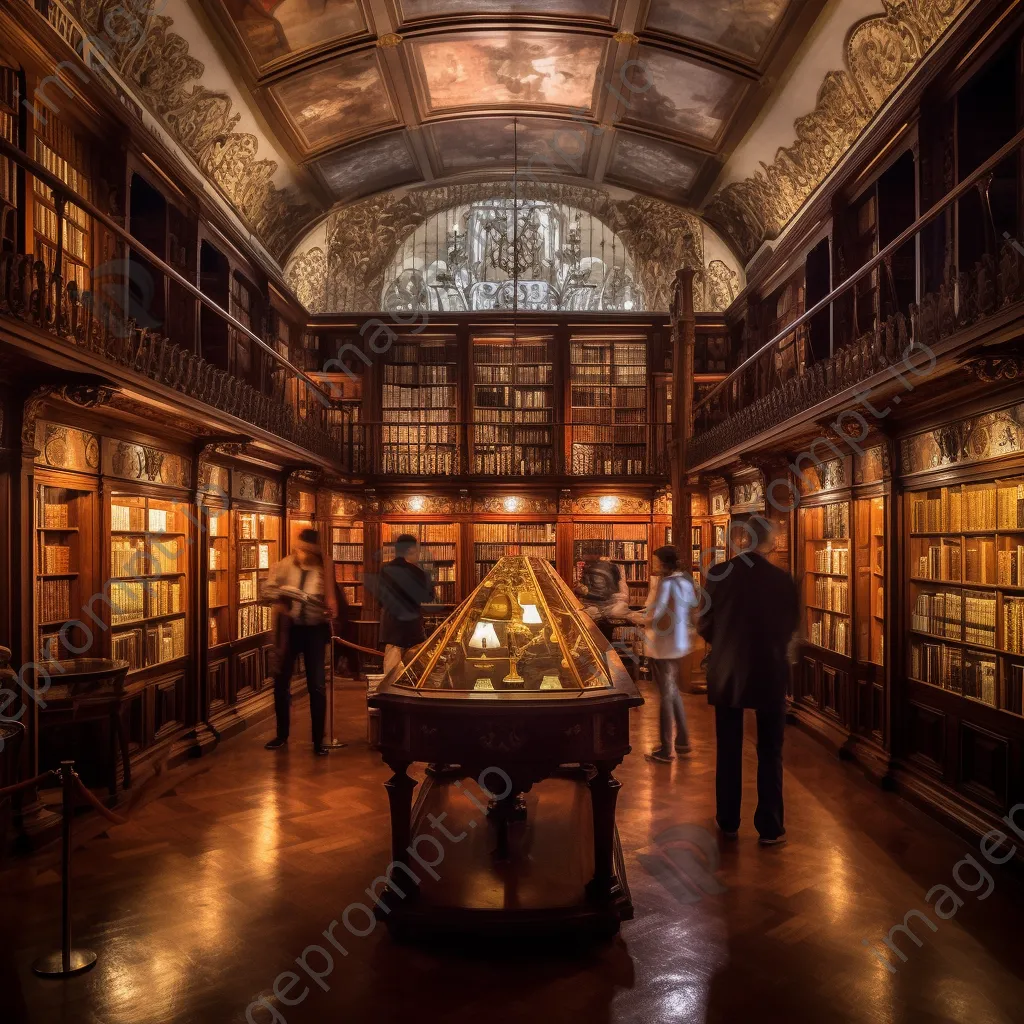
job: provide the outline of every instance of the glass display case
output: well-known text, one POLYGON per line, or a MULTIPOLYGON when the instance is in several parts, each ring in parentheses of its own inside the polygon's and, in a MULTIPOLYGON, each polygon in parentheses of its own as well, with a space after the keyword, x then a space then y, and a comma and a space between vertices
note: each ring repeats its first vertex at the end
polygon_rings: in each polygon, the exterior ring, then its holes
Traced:
POLYGON ((517 556, 503 557, 459 609, 427 641, 416 656, 395 679, 396 685, 419 689, 534 694, 611 688, 612 682, 605 644, 593 635, 590 622, 578 612, 576 601, 563 581, 553 573, 547 560, 517 556))

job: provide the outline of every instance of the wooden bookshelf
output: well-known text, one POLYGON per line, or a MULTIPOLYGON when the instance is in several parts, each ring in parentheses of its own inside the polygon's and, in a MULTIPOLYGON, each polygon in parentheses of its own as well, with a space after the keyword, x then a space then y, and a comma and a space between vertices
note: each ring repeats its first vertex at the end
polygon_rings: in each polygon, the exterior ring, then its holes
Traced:
POLYGON ((554 523, 498 522, 473 523, 474 558, 474 579, 478 584, 504 555, 517 555, 545 559, 555 566, 556 558, 556 532, 554 523))
POLYGON ((588 558, 596 556, 616 564, 622 572, 629 586, 631 607, 639 609, 644 607, 647 598, 649 577, 649 525, 645 523, 613 522, 576 522, 573 527, 573 583, 579 583, 585 562, 588 558))
POLYGON ((131 673, 183 658, 187 655, 187 621, 189 605, 188 576, 188 507, 186 503, 115 491, 110 501, 110 577, 111 657, 127 661, 131 673))
POLYGON ((434 583, 435 603, 425 607, 424 612, 428 634, 445 619, 458 602, 458 571, 460 552, 458 523, 398 523, 382 523, 382 557, 384 565, 394 559, 396 555, 394 542, 399 535, 408 534, 416 537, 420 544, 420 565, 431 577, 434 583))
POLYGON ((802 595, 804 610, 804 635, 808 643, 846 657, 852 656, 850 502, 844 500, 814 507, 802 507, 799 512, 800 524, 802 595))
POLYGON ((277 515, 235 510, 235 541, 236 545, 235 588, 237 612, 237 639, 242 640, 269 632, 272 627, 272 609, 260 602, 260 592, 269 575, 270 568, 280 559, 281 517, 277 515))
MULTIPOLYGON (((17 70, 0 63, 0 136, 6 141, 13 144, 17 143, 19 116, 19 79, 17 70)), ((0 203, 6 204, 5 210, 10 210, 10 217, 5 213, 3 221, 0 225, 0 243, 6 248, 13 248, 16 240, 17 224, 13 212, 17 205, 17 177, 15 165, 6 158, 0 156, 0 203)))
POLYGON ((335 578, 342 590, 348 605, 361 609, 364 604, 364 528, 362 522, 354 522, 348 525, 331 527, 332 558, 334 565, 335 578))
POLYGON ((648 403, 647 372, 647 344, 645 340, 609 340, 573 338, 570 348, 570 405, 571 425, 570 464, 573 475, 638 475, 646 472, 648 403))
POLYGON ((381 471, 385 473, 427 475, 451 475, 460 471, 458 429, 458 347, 453 341, 432 339, 417 342, 401 341, 391 346, 385 357, 381 398, 382 410, 381 471))
POLYGON ((554 373, 552 340, 543 338, 502 339, 498 338, 477 338, 473 343, 473 473, 492 475, 549 475, 554 472, 554 373))
POLYGON ((855 499, 854 508, 856 603, 857 657, 859 661, 882 666, 884 662, 885 634, 885 560, 886 556, 885 513, 886 498, 880 496, 855 499))
POLYGON ((80 619, 89 584, 85 567, 88 560, 87 546, 82 529, 87 524, 92 493, 60 487, 39 485, 36 489, 35 516, 35 589, 36 648, 41 662, 86 654, 82 649, 88 639, 78 626, 69 627, 60 638, 65 624, 80 619))
POLYGON ((1024 478, 1010 478, 910 492, 907 497, 910 607, 908 670, 913 679, 1018 715, 1024 713, 1021 694, 1024 668, 1024 478))
POLYGON ((213 648, 231 640, 230 623, 230 534, 231 518, 228 511, 221 509, 210 509, 207 522, 207 579, 208 601, 207 609, 208 621, 208 647, 213 648))
MULTIPOLYGON (((49 114, 45 119, 35 119, 33 155, 36 161, 85 199, 92 200, 90 163, 86 144, 55 115, 49 114)), ((89 269, 92 262, 91 237, 91 219, 78 206, 68 203, 64 211, 64 258, 62 272, 65 285, 75 280, 81 292, 91 288, 89 269)), ((59 238, 57 214, 50 189, 40 181, 33 179, 33 221, 35 256, 43 261, 50 272, 54 271, 59 238)))

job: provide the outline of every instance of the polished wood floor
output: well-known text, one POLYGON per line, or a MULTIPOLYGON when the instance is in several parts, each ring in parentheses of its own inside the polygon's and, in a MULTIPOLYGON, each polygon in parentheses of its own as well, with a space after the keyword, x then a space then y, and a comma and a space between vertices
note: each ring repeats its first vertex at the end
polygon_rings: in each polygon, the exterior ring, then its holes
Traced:
MULTIPOLYGON (((1024 1019, 1024 892, 1018 878, 1004 868, 992 868, 995 889, 985 902, 966 893, 958 915, 932 931, 919 925, 923 946, 900 941, 909 958, 891 973, 861 942, 878 943, 938 883, 953 885, 952 868, 971 847, 896 797, 884 794, 795 729, 786 735, 788 846, 762 850, 750 825, 750 788, 740 840, 719 850, 711 830, 714 750, 711 715, 702 697, 686 697, 694 741, 694 757, 669 767, 646 762, 641 753, 653 746, 657 708, 649 692, 649 703, 634 714, 634 752, 620 770, 619 826, 636 913, 614 941, 595 948, 479 942, 468 948, 400 946, 380 927, 362 939, 336 929, 348 955, 335 954, 334 971, 297 1006, 251 1010, 252 1023, 318 1024, 328 1021, 430 1024, 457 1021, 599 1024, 768 1021, 1017 1024, 1024 1019)), ((381 874, 389 859, 386 770, 366 746, 361 693, 340 691, 341 735, 351 746, 323 760, 312 757, 298 732, 288 753, 264 752, 271 724, 225 744, 164 796, 137 809, 130 822, 84 842, 75 853, 75 939, 101 955, 92 973, 66 982, 43 982, 30 974, 31 960, 58 941, 58 875, 52 855, 9 864, 0 873, 0 1021, 16 1024, 229 1024, 246 1020, 246 1011, 311 944, 327 944, 321 933, 381 874)), ((295 718, 309 735, 304 707, 295 718)), ((327 966, 309 953, 312 970, 327 966)))

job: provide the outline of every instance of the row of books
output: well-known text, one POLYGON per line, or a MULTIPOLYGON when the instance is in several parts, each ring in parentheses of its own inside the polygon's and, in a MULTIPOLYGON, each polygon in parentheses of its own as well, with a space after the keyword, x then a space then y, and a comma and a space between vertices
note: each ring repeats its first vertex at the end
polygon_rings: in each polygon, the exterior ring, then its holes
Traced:
POLYGON ((643 475, 646 471, 646 460, 638 451, 634 453, 634 457, 628 457, 621 450, 611 457, 600 451, 588 450, 584 446, 573 445, 572 456, 572 471, 574 475, 585 475, 624 476, 643 475))
POLYGON ((70 617, 70 581, 66 579, 37 581, 37 614, 41 622, 66 622, 70 617))
POLYGON ((208 550, 208 555, 209 569, 212 571, 221 571, 228 568, 228 552, 225 547, 211 546, 208 550))
POLYGON ((181 618, 172 621, 113 634, 111 642, 112 657, 117 660, 128 661, 130 671, 176 659, 185 656, 185 620, 181 618))
POLYGON ((224 580, 212 579, 208 581, 208 603, 210 607, 215 607, 227 604, 228 599, 224 580))
POLYGON ((360 582, 363 577, 363 568, 361 564, 349 563, 337 563, 335 566, 335 578, 337 582, 360 582))
POLYGON ((402 450, 396 451, 385 446, 382 456, 381 464, 383 473, 411 475, 454 475, 459 467, 457 453, 451 451, 431 452, 410 452, 402 450))
POLYGON ((258 600, 259 594, 257 575, 253 572, 250 572, 244 575, 239 575, 238 580, 239 603, 252 602, 258 600))
POLYGON ((833 547, 830 542, 826 547, 814 551, 814 572, 846 575, 849 571, 849 550, 844 547, 833 547))
POLYGON ((69 506, 66 502, 55 503, 43 501, 37 519, 44 529, 67 529, 69 525, 69 506))
POLYGON ((399 423, 390 423, 381 427, 381 439, 383 444, 396 446, 403 445, 413 448, 425 445, 447 445, 456 446, 458 442, 458 428, 455 424, 441 423, 435 424, 418 421, 403 421, 399 423))
POLYGON ((517 423, 476 425, 474 435, 476 448, 485 445, 496 444, 546 446, 552 444, 552 433, 550 427, 527 426, 517 423))
POLYGON ((961 578, 961 551, 959 543, 953 544, 944 543, 936 545, 930 545, 926 554, 918 556, 916 574, 920 578, 936 580, 959 582, 961 578))
POLYGON ((965 626, 965 638, 967 642, 994 648, 996 644, 997 603, 995 595, 983 595, 966 592, 964 596, 965 626))
POLYGON ((238 639, 244 639, 270 630, 272 622, 272 611, 270 607, 258 604, 251 604, 238 608, 238 639))
POLYGON ((593 364, 598 363, 623 365, 627 364, 646 365, 646 341, 632 342, 593 343, 579 342, 572 342, 570 356, 573 364, 593 364))
POLYGON ((49 544, 42 546, 40 554, 40 571, 47 574, 66 573, 70 571, 70 546, 49 544))
POLYGON ((625 580, 630 583, 647 583, 649 580, 649 568, 647 562, 628 562, 624 564, 619 564, 619 568, 625 580))
POLYGON ((942 644, 914 643, 911 649, 911 673, 914 678, 964 696, 979 700, 993 707, 997 706, 996 687, 996 660, 942 644))
MULTIPOLYGON (((65 222, 64 242, 65 254, 83 262, 88 259, 88 236, 71 223, 69 217, 65 222)), ((35 213, 34 222, 36 231, 56 245, 58 238, 58 219, 55 211, 42 203, 33 204, 35 213)))
POLYGON ((111 577, 122 577, 178 573, 182 549, 181 538, 171 538, 149 543, 143 538, 117 537, 111 539, 111 577))
POLYGON ((849 656, 849 619, 826 612, 812 613, 815 617, 810 626, 810 642, 816 646, 824 648, 845 656, 849 656))
POLYGON ((1008 487, 1000 487, 998 491, 997 506, 997 520, 999 529, 1024 529, 1024 482, 1008 487))
POLYGON ((575 561, 581 563, 588 557, 606 557, 615 561, 647 561, 647 543, 643 541, 607 541, 600 543, 593 541, 577 541, 574 545, 575 561))
POLYGON ((553 424, 553 410, 548 408, 526 409, 494 408, 477 408, 474 414, 474 423, 479 431, 479 425, 502 424, 553 424))
POLYGON ((357 605, 361 603, 361 599, 359 589, 353 586, 342 586, 341 589, 347 604, 352 605, 357 605))
POLYGON ((500 543, 527 542, 553 544, 555 540, 555 524, 539 523, 476 523, 474 527, 474 540, 481 543, 500 543))
POLYGON ((960 488, 942 488, 937 492, 927 492, 922 495, 913 495, 911 499, 911 528, 913 533, 961 533, 962 505, 960 488))
POLYGON ((363 543, 343 543, 335 542, 332 546, 332 557, 335 562, 346 562, 344 561, 362 562, 363 558, 363 543))
POLYGON ((146 508, 140 505, 111 505, 111 527, 112 531, 131 532, 174 532, 177 525, 177 518, 174 511, 156 508, 146 508))
POLYGON ((477 386, 475 393, 475 404, 478 409, 496 408, 541 409, 551 408, 552 394, 548 388, 531 388, 508 386, 477 386))
POLYGON ((454 383, 454 365, 443 356, 436 360, 390 361, 384 365, 383 380, 385 384, 407 385, 426 384, 427 385, 454 383))
POLYGON ((273 541, 278 539, 278 517, 262 514, 251 513, 239 516, 239 540, 256 540, 273 541))
POLYGON ((184 612, 183 585, 182 580, 156 580, 152 581, 114 582, 109 583, 109 597, 111 609, 111 625, 118 625, 144 618, 177 614, 184 612))
MULTIPOLYGON (((581 427, 590 425, 611 427, 642 426, 647 424, 647 410, 643 408, 583 408, 573 407, 572 412, 572 423, 569 427, 579 439, 587 439, 578 437, 581 427)), ((642 439, 642 433, 636 433, 636 439, 642 439)))
POLYGON ((438 605, 454 605, 456 602, 456 585, 453 579, 452 581, 436 581, 434 588, 434 599, 433 604, 438 605))
POLYGON ((272 559, 271 544, 253 542, 239 545, 239 570, 266 569, 270 567, 272 559))
POLYGON ((1024 600, 1006 598, 1003 603, 1004 617, 1004 648, 1007 652, 1015 654, 1024 654, 1024 600))
MULTIPOLYGON (((407 524, 385 523, 383 527, 383 540, 388 543, 403 534, 409 533, 417 536, 421 544, 439 544, 447 542, 454 544, 458 536, 459 528, 456 524, 446 523, 407 524)), ((454 548, 451 556, 454 558, 454 548)))
POLYGON ((847 581, 826 577, 816 577, 814 581, 814 605, 834 612, 849 613, 849 586, 847 581))
POLYGON ((641 542, 646 546, 646 527, 639 524, 617 523, 576 523, 574 527, 574 539, 578 541, 583 540, 608 540, 641 542))
POLYGON ((481 475, 543 475, 552 473, 554 465, 553 454, 550 448, 525 448, 517 445, 512 451, 475 452, 473 465, 475 473, 481 475))
POLYGON ((997 582, 999 586, 1016 587, 1024 587, 1024 545, 1018 545, 1007 550, 1002 550, 997 553, 997 582))
POLYGON ((917 596, 911 618, 911 628, 916 631, 957 640, 962 640, 963 606, 962 594, 958 590, 948 592, 922 593, 917 596))
POLYGON ((414 410, 425 409, 454 409, 456 401, 456 388, 452 386, 430 386, 408 387, 385 384, 382 389, 382 408, 414 410))
POLYGON ((555 556, 555 548, 554 543, 548 543, 534 544, 509 542, 511 543, 476 543, 474 551, 475 561, 495 563, 507 555, 541 559, 553 560, 555 556))
POLYGON ((965 576, 968 581, 989 584, 994 583, 995 563, 995 541, 987 539, 968 540, 965 558, 965 576))
POLYGON ((455 582, 456 578, 456 568, 454 564, 438 564, 434 566, 432 576, 435 583, 440 583, 455 582))
POLYGON ((574 383, 571 390, 571 404, 573 408, 584 408, 595 407, 642 408, 646 407, 646 387, 617 388, 613 391, 608 387, 581 386, 574 383))
POLYGON ((551 358, 551 348, 548 342, 521 343, 513 345, 506 343, 491 343, 478 340, 474 343, 473 354, 475 364, 502 365, 549 362, 551 358))
POLYGON ((549 365, 527 366, 483 366, 477 365, 475 373, 475 383, 479 385, 502 384, 533 385, 551 385, 553 381, 553 367, 549 365))

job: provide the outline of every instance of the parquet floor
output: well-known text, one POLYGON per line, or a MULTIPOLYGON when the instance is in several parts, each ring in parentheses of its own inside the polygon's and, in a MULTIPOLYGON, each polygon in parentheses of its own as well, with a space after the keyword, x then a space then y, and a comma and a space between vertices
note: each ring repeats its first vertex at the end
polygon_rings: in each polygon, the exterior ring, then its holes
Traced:
MULTIPOLYGON (((923 896, 933 885, 953 883, 953 866, 972 848, 896 797, 884 794, 796 730, 787 733, 787 847, 761 850, 750 825, 751 790, 740 840, 719 850, 712 834, 714 749, 711 715, 702 697, 687 697, 695 756, 670 767, 648 763, 641 754, 654 745, 657 706, 650 702, 634 714, 634 752, 620 770, 619 826, 636 913, 615 941, 595 948, 502 947, 490 942, 459 950, 396 945, 382 926, 362 939, 338 929, 348 955, 336 952, 326 991, 304 976, 309 992, 299 1005, 252 1008, 251 1024, 318 1024, 329 1021, 431 1024, 458 1021, 597 1024, 766 1021, 1017 1024, 1024 1020, 1024 890, 1006 868, 991 868, 995 889, 984 902, 961 890, 964 903, 954 919, 916 928, 923 945, 901 940, 909 959, 890 973, 861 942, 878 943, 910 909, 930 910, 923 896)), ((246 1020, 246 1011, 311 944, 327 944, 321 933, 382 872, 388 861, 387 770, 366 747, 361 693, 342 691, 340 735, 352 744, 326 759, 313 759, 298 733, 286 755, 263 751, 272 723, 226 744, 169 794, 138 809, 130 822, 84 844, 75 854, 75 940, 101 954, 94 972, 66 982, 45 982, 30 975, 31 960, 58 940, 58 876, 52 857, 38 856, 0 870, 0 1022, 15 1024, 232 1024, 246 1020)), ((308 717, 300 706, 295 719, 308 732, 308 717)), ((748 779, 752 783, 753 747, 748 742, 748 779)), ((304 991, 301 985, 283 992, 293 1000, 304 991)), ((327 966, 310 953, 313 970, 327 966)))

